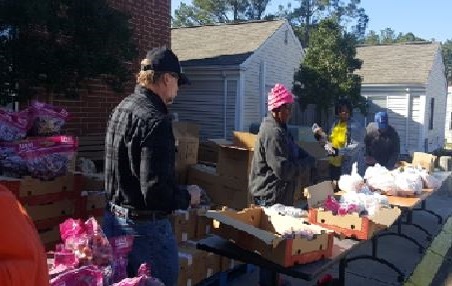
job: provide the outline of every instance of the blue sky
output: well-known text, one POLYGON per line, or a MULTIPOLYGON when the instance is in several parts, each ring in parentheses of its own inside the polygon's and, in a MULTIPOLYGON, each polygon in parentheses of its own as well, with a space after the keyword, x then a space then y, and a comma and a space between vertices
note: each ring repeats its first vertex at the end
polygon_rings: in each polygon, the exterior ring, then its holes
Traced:
MULTIPOLYGON (((369 17, 369 22, 367 31, 373 30, 378 33, 386 28, 391 28, 398 34, 399 32, 406 33, 411 32, 418 37, 428 40, 434 39, 443 42, 447 40, 452 40, 452 0, 361 0, 361 7, 363 7, 369 17)), ((271 12, 277 10, 278 5, 287 5, 290 1, 293 7, 299 3, 298 1, 282 0, 271 0, 266 12, 271 12)), ((173 10, 180 6, 180 2, 191 3, 191 0, 171 0, 173 10)))

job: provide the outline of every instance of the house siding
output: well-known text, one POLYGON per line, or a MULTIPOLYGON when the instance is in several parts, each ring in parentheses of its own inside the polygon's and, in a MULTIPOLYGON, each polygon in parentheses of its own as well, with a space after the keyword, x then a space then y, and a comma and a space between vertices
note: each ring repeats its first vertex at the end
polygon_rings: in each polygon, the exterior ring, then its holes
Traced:
POLYGON ((294 34, 290 25, 286 22, 259 48, 256 51, 242 66, 246 69, 245 74, 245 85, 243 107, 245 112, 242 112, 243 122, 240 128, 246 131, 252 123, 260 122, 265 113, 263 114, 262 109, 266 110, 267 93, 274 84, 278 83, 282 83, 290 90, 292 87, 294 72, 300 65, 303 55, 302 48, 298 39, 294 34), (265 73, 264 78, 264 83, 261 82, 261 72, 265 73), (263 102, 265 103, 265 108, 262 108, 263 102), (287 36, 287 44, 285 41, 287 36))
POLYGON ((170 112, 177 113, 179 120, 192 122, 200 126, 200 139, 224 138, 231 139, 232 133, 236 128, 236 121, 237 113, 236 108, 239 79, 239 75, 238 70, 234 71, 226 72, 219 69, 210 71, 200 68, 194 69, 186 68, 184 70, 190 78, 191 85, 187 86, 182 86, 174 102, 170 107, 170 112))
POLYGON ((445 70, 440 51, 439 48, 433 61, 432 69, 429 75, 426 91, 426 104, 425 109, 426 113, 425 120, 425 125, 427 129, 427 151, 430 152, 436 149, 444 146, 445 140, 445 132, 444 128, 446 120, 447 90, 447 84, 445 76, 445 70), (434 98, 433 129, 429 129, 429 119, 431 114, 430 103, 432 98, 434 98))
POLYGON ((367 124, 372 121, 375 113, 382 110, 388 111, 389 122, 398 132, 400 139, 400 146, 401 154, 411 154, 415 151, 423 151, 423 144, 424 140, 423 133, 425 106, 422 105, 421 97, 425 95, 425 88, 421 85, 378 85, 374 86, 370 85, 363 85, 361 94, 367 98, 369 102, 369 112, 367 118, 367 124))

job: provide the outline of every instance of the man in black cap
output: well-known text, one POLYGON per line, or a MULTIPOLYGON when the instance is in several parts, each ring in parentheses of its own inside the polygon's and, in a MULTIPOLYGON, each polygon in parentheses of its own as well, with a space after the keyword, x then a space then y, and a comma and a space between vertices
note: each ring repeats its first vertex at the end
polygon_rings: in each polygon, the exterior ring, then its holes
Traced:
POLYGON ((109 120, 106 134, 105 185, 109 202, 104 220, 104 232, 109 237, 128 235, 134 235, 133 248, 128 260, 128 276, 135 276, 141 263, 149 263, 153 276, 160 279, 167 286, 177 285, 178 272, 178 254, 177 245, 169 219, 169 214, 175 209, 187 209, 191 202, 190 191, 178 187, 175 174, 175 139, 173 134, 171 118, 167 106, 174 101, 180 85, 189 83, 188 79, 182 72, 177 56, 168 48, 155 48, 147 53, 146 57, 141 63, 141 69, 137 76, 137 85, 134 92, 123 100, 113 111, 109 120))

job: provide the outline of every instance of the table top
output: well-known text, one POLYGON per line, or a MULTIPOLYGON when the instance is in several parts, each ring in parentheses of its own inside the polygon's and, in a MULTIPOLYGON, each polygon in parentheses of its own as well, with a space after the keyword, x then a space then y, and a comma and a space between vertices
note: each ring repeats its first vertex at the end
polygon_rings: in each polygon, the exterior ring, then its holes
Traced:
POLYGON ((354 240, 334 238, 333 251, 332 257, 307 264, 285 267, 268 260, 258 254, 241 248, 232 242, 215 235, 210 236, 197 242, 197 248, 246 263, 251 264, 293 277, 311 281, 333 266, 337 262, 342 258, 346 256, 351 250, 362 242, 354 240))
MULTIPOLYGON (((410 197, 398 196, 386 195, 388 199, 389 204, 393 206, 396 206, 404 208, 413 208, 420 202, 428 197, 434 193, 434 189, 423 189, 421 194, 419 195, 414 196, 410 197)), ((343 191, 338 192, 333 195, 337 196, 341 196, 345 194, 347 192, 343 191)))

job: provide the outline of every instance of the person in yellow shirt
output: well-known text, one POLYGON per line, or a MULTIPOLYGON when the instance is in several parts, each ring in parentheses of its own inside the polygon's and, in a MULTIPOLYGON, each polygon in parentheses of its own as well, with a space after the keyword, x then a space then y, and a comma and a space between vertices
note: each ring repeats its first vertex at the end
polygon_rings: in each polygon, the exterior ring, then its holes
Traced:
MULTIPOLYGON (((323 140, 328 140, 328 146, 332 147, 333 152, 330 152, 329 165, 329 175, 332 180, 337 182, 342 174, 350 174, 352 165, 354 162, 358 162, 358 169, 360 174, 363 175, 365 169, 364 156, 364 146, 363 142, 365 134, 365 128, 351 118, 352 104, 346 99, 339 99, 335 107, 335 115, 337 116, 337 120, 333 123, 328 136, 323 140)), ((324 134, 322 129, 313 127, 314 135, 316 139, 320 141, 322 140, 320 134, 324 134)))

